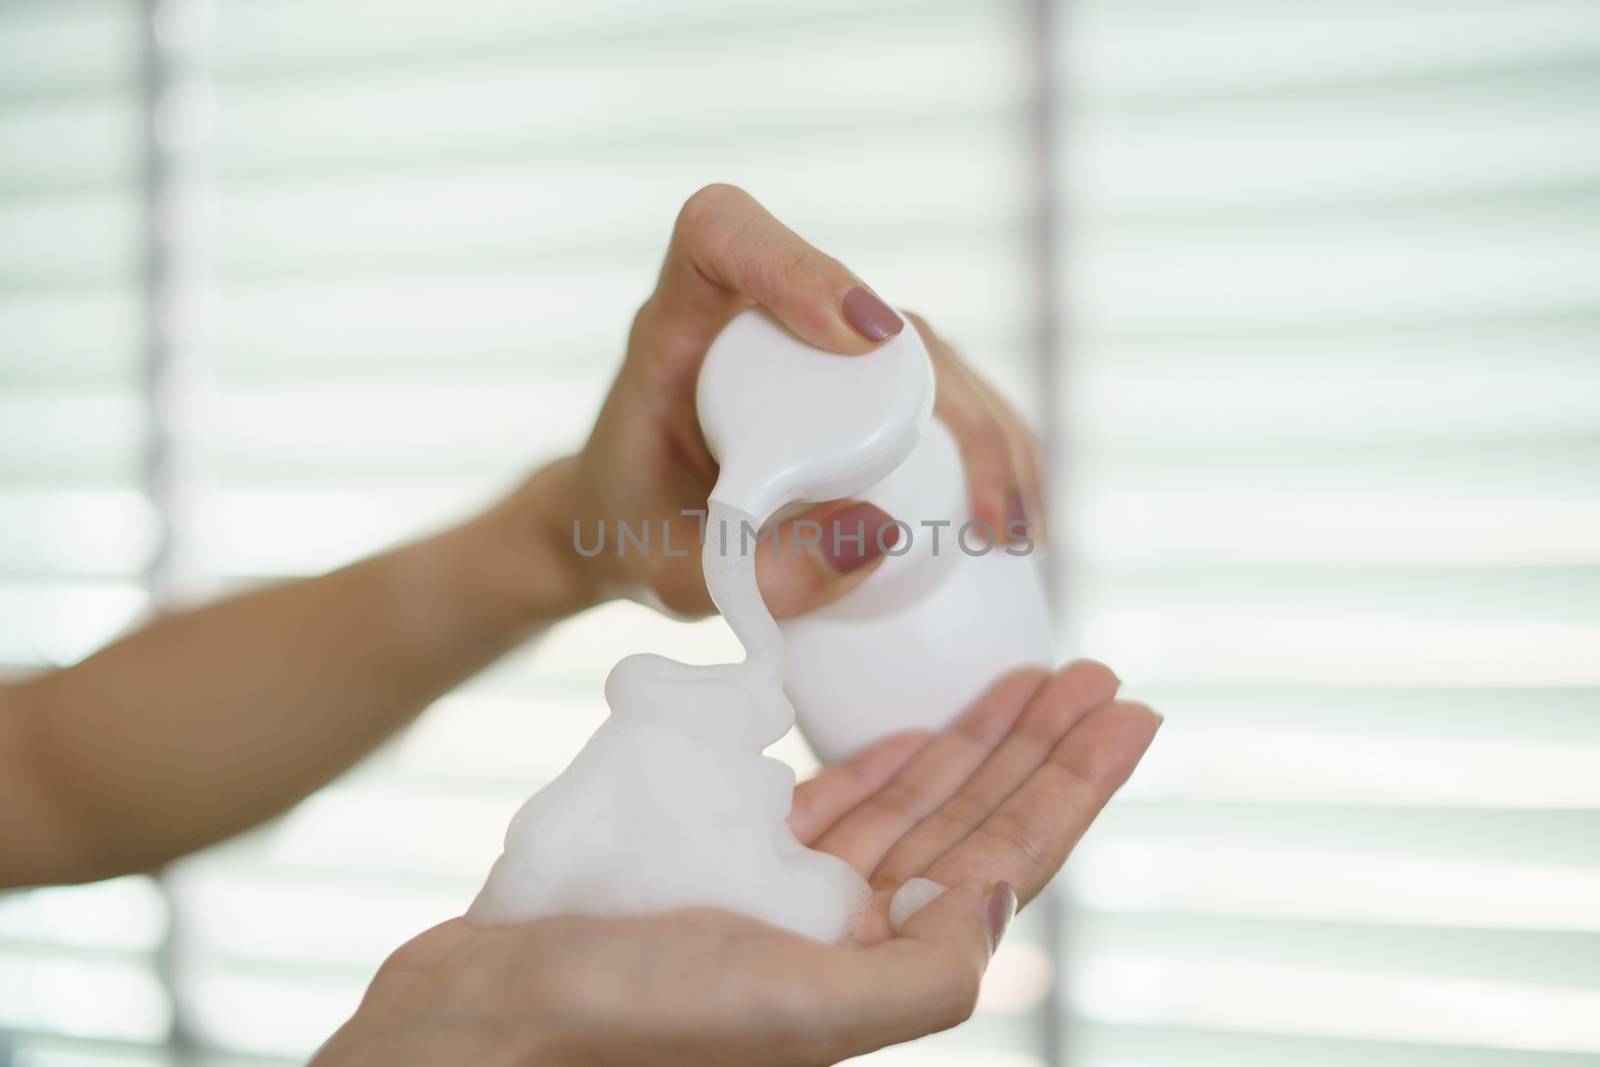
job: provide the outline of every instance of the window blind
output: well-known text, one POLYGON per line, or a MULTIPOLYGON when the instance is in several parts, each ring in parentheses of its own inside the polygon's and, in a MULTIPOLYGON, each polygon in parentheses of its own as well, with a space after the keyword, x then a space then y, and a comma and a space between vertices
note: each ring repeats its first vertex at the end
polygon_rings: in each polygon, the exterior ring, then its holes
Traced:
MULTIPOLYGON (((1600 1052, 1600 774, 1596 311, 1600 10, 1582 0, 978 2, 974 0, 529 4, 500 0, 365 2, 16 0, 0 16, 0 662, 17 669, 75 659, 145 611, 158 549, 190 596, 325 569, 462 514, 585 433, 683 198, 709 180, 738 182, 893 298, 926 312, 1056 443, 1055 529, 1064 651, 1103 658, 1169 719, 1146 765, 1073 857, 1066 911, 1030 908, 1001 952, 971 1025, 872 1062, 1001 1067, 1310 1064, 1569 1067, 1600 1052), (141 144, 157 119, 181 158, 160 207, 183 230, 184 370, 177 426, 182 510, 150 486, 141 144), (146 115, 139 58, 151 11, 162 23, 172 90, 146 115), (1040 252, 1063 261, 1058 292, 1038 295, 1040 252)), ((589 613, 440 702, 382 752, 275 823, 147 879, 0 897, 0 1028, 29 1067, 299 1062, 340 1021, 388 950, 471 899, 516 804, 564 765, 604 714, 598 683, 619 655, 645 649, 705 662, 731 653, 721 624, 686 626, 619 604, 589 613)), ((778 751, 804 771, 810 757, 792 739, 778 751)))
MULTIPOLYGON (((76 0, 61 4, 12 3, 0 8, 0 673, 11 674, 75 659, 118 632, 146 606, 145 573, 159 530, 144 484, 142 205, 138 10, 110 0, 76 0)), ((166 1041, 173 1012, 158 966, 169 916, 164 896, 148 878, 124 878, 91 886, 37 890, 0 896, 0 1061, 6 1061, 16 1031, 16 1063, 59 1063, 73 1048, 136 1049, 166 1041)))
MULTIPOLYGON (((191 596, 325 569, 465 513, 542 460, 579 445, 618 362, 632 312, 651 287, 677 206, 711 180, 740 183, 887 293, 918 301, 970 344, 1006 390, 1032 398, 1027 70, 1016 63, 1024 26, 1020 10, 968 2, 532 5, 470 0, 441 20, 438 5, 221 1, 157 5, 168 83, 156 114, 174 157, 161 207, 182 228, 183 400, 168 431, 183 458, 170 566, 191 596)), ((443 701, 378 756, 269 826, 173 867, 151 902, 163 919, 147 969, 163 1007, 131 1005, 145 1029, 118 1034, 79 1033, 45 1012, 20 1022, 28 1063, 69 1055, 95 1062, 291 1062, 303 1059, 352 1009, 377 963, 405 938, 463 909, 486 872, 515 806, 565 764, 605 713, 599 684, 617 657, 645 648, 705 662, 734 652, 721 624, 681 625, 628 605, 592 611, 443 701)), ((997 968, 982 1017, 962 1033, 918 1049, 914 1061, 1036 1065, 1052 967, 1044 951, 1021 935, 997 968)), ((84 1000, 84 991, 63 979, 40 1001, 59 1013, 84 1000)), ((138 422, 100 429, 114 455, 138 439, 138 422)), ((139 40, 138 11, 118 7, 131 43, 139 40)), ((781 753, 806 771, 810 757, 793 741, 781 753)), ((94 220, 67 216, 92 241, 94 220)), ((70 28, 79 11, 49 15, 70 28)))
POLYGON ((1600 318, 1600 140, 1600 8, 1584 3, 1082 0, 1056 42, 1069 79, 1062 107, 1070 265, 1060 298, 1073 326, 1059 411, 1075 554, 1064 597, 1080 648, 1113 663, 1169 720, 1145 767, 1075 856, 1067 1062, 1124 1067, 1280 1064, 1568 1066, 1600 1055, 1600 617, 1595 582, 1600 556, 1600 318))

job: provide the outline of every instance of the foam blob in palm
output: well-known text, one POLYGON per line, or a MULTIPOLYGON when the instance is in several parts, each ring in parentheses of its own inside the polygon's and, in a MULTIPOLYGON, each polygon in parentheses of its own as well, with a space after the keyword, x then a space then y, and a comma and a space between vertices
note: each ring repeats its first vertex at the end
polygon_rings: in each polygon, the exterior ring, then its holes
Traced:
MULTIPOLYGON (((565 771, 531 798, 511 821, 503 852, 466 917, 476 924, 511 923, 560 914, 625 915, 702 905, 727 908, 826 942, 840 938, 869 894, 865 881, 841 859, 803 847, 787 825, 795 778, 788 765, 761 754, 791 726, 794 714, 781 688, 782 641, 758 594, 750 556, 727 556, 709 539, 705 553, 708 584, 748 654, 740 665, 692 666, 654 655, 631 655, 617 664, 605 683, 610 716, 565 771)), ((729 517, 714 508, 710 524, 729 517)))

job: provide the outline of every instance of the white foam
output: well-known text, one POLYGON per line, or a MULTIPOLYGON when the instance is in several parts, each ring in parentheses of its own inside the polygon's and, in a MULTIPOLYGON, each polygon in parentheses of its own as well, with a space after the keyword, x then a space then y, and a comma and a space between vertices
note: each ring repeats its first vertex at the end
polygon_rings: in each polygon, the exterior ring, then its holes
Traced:
POLYGON ((713 503, 701 562, 713 599, 747 652, 744 663, 693 667, 656 655, 630 655, 615 666, 604 687, 611 715, 564 772, 525 803, 508 827, 505 848, 465 918, 476 924, 508 923, 561 914, 622 915, 698 905, 724 907, 827 942, 841 937, 870 893, 864 880, 841 859, 803 847, 787 825, 795 777, 786 765, 761 753, 793 725, 794 713, 783 691, 785 651, 781 632, 760 597, 749 543, 739 536, 742 523, 758 526, 745 514, 713 503), (718 528, 727 530, 726 550, 718 528))
POLYGON ((916 877, 904 883, 895 893, 890 904, 890 926, 898 933, 914 914, 946 892, 946 886, 926 878, 916 877))

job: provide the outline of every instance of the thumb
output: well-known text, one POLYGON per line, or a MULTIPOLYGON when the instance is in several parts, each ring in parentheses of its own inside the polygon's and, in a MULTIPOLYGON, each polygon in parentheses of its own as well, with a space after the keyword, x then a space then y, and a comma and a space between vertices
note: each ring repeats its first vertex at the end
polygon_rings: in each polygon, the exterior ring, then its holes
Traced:
POLYGON ((756 576, 764 601, 776 618, 794 616, 831 602, 862 583, 886 555, 900 553, 907 533, 903 526, 874 504, 856 501, 833 501, 817 506, 779 524, 774 536, 763 541, 756 555, 756 576))
POLYGON ((994 949, 1015 908, 1016 896, 1009 884, 970 880, 956 885, 912 914, 895 937, 859 952, 867 964, 853 972, 851 981, 837 983, 836 992, 854 1025, 842 1029, 853 1036, 851 1055, 905 1041, 960 1024, 974 1012, 982 978, 994 949))
POLYGON ((684 345, 701 353, 734 314, 753 303, 762 304, 803 340, 836 353, 861 354, 904 329, 904 320, 840 262, 816 249, 778 220, 745 191, 728 185, 710 185, 690 197, 679 214, 652 304, 684 345))
POLYGON ((1006 882, 968 881, 946 891, 928 879, 916 878, 907 882, 890 903, 893 910, 902 896, 915 896, 927 900, 920 907, 914 906, 895 924, 897 938, 944 946, 961 945, 969 955, 980 959, 980 973, 1006 933, 1017 910, 1018 902, 1015 890, 1006 882))

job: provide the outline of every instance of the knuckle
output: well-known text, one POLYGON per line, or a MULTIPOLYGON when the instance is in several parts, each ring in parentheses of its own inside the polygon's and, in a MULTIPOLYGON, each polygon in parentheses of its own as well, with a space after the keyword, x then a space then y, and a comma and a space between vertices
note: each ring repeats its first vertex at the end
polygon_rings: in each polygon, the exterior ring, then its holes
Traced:
POLYGON ((705 233, 733 207, 751 199, 748 193, 736 186, 724 183, 714 183, 703 187, 689 196, 680 209, 676 225, 677 231, 687 237, 693 237, 705 233))

